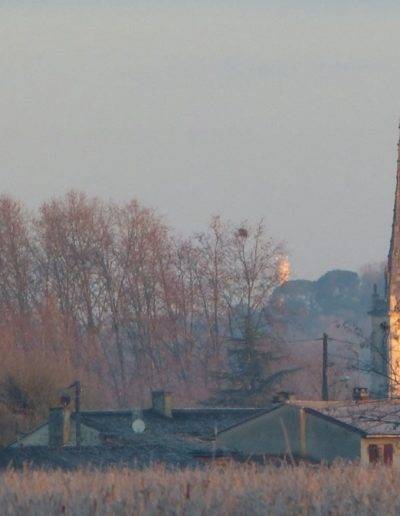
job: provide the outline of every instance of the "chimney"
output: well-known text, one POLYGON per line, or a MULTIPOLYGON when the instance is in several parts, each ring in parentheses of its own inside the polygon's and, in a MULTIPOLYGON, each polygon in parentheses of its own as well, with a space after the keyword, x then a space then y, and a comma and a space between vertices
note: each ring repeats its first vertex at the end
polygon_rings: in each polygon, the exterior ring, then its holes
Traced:
POLYGON ((152 409, 158 414, 168 418, 172 418, 172 395, 170 392, 160 391, 152 391, 152 409))
POLYGON ((368 388, 362 387, 355 387, 353 390, 353 401, 360 402, 366 401, 369 399, 369 395, 368 388))
POLYGON ((276 393, 273 398, 273 403, 283 403, 291 401, 293 401, 295 398, 294 394, 286 391, 281 391, 277 393, 276 393))
POLYGON ((62 447, 70 442, 71 432, 71 422, 70 417, 71 413, 69 407, 69 398, 62 396, 60 401, 63 406, 52 408, 50 410, 48 427, 49 439, 49 446, 55 448, 62 447))

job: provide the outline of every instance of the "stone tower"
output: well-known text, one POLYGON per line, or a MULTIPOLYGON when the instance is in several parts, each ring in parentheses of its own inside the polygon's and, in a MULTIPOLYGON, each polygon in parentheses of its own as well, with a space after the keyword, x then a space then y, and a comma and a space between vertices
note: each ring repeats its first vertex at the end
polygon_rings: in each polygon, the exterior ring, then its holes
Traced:
POLYGON ((389 396, 394 397, 400 397, 400 140, 398 146, 397 173, 395 200, 392 233, 388 261, 388 340, 387 348, 388 364, 389 396))

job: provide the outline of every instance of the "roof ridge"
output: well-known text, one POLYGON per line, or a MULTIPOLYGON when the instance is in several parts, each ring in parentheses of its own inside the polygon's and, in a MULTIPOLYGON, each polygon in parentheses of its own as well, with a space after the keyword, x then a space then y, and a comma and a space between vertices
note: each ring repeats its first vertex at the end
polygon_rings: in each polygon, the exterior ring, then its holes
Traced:
MULTIPOLYGON (((97 410, 84 410, 80 411, 81 416, 82 415, 131 415, 133 411, 137 410, 139 409, 132 409, 128 410, 130 409, 121 410, 117 409, 97 410)), ((76 413, 74 412, 71 414, 73 415, 76 413)))
POLYGON ((216 411, 229 411, 233 412, 242 411, 260 411, 265 410, 269 408, 268 406, 264 407, 178 407, 173 409, 173 411, 211 411, 209 412, 216 411))

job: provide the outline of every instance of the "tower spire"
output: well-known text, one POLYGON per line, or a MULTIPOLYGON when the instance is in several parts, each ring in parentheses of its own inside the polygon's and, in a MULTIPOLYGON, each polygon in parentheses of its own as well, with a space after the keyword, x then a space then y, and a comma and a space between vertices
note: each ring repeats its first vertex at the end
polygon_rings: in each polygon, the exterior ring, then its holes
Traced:
POLYGON ((389 258, 389 270, 391 265, 394 252, 396 247, 399 248, 399 244, 400 228, 399 224, 400 206, 400 120, 399 123, 399 137, 397 145, 397 169, 396 180, 395 201, 393 215, 393 219, 391 241, 390 245, 389 258))
POLYGON ((388 297, 389 319, 388 352, 388 369, 387 373, 389 388, 389 395, 395 397, 400 397, 400 138, 399 136, 397 155, 397 165, 396 184, 395 199, 391 240, 388 261, 388 297))

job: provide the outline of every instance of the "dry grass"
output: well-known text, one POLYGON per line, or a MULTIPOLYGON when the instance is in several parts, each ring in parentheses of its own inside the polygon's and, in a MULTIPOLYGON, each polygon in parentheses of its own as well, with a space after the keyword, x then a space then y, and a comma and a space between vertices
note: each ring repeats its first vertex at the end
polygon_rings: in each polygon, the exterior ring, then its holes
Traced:
POLYGON ((169 471, 159 466, 142 471, 124 470, 61 472, 32 471, 27 468, 21 472, 10 470, 0 475, 0 506, 2 515, 54 515, 61 514, 85 516, 94 515, 243 515, 263 514, 286 515, 290 514, 313 515, 374 515, 378 514, 395 515, 400 513, 400 473, 386 468, 361 468, 356 466, 312 467, 307 466, 274 468, 270 467, 230 465, 222 469, 216 466, 205 469, 169 471))

